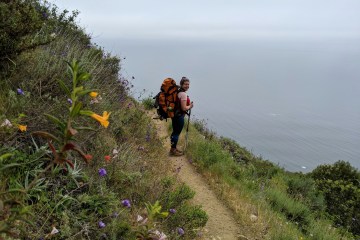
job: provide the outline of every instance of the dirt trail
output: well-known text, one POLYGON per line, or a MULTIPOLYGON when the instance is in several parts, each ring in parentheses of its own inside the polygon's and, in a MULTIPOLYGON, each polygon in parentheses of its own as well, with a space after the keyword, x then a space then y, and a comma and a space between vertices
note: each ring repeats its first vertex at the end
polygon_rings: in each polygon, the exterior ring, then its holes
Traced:
MULTIPOLYGON (((238 239, 239 232, 240 230, 234 218, 232 213, 216 196, 201 176, 187 160, 186 156, 176 157, 169 157, 168 159, 172 164, 172 169, 178 174, 178 178, 196 192, 193 202, 198 205, 202 205, 203 209, 207 212, 209 219, 203 231, 203 239, 210 240, 234 240, 238 239)), ((170 143, 169 136, 166 125, 163 121, 158 120, 154 120, 155 125, 160 138, 164 140, 164 146, 166 149, 170 149, 170 143)))

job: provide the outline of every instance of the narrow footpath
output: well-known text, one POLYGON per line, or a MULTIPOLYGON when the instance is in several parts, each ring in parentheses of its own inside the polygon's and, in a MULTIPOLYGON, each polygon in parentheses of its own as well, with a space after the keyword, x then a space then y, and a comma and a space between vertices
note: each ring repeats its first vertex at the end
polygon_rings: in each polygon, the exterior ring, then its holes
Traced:
MULTIPOLYGON (((181 181, 188 185, 190 188, 196 192, 195 196, 193 200, 194 204, 199 205, 207 212, 209 219, 203 231, 203 235, 202 239, 211 240, 237 240, 240 230, 234 218, 232 213, 216 196, 202 177, 189 162, 186 156, 177 157, 169 156, 168 161, 172 162, 172 169, 179 179, 181 181)), ((169 135, 165 121, 153 120, 160 138, 164 140, 163 143, 165 148, 170 150, 170 144, 169 135)))

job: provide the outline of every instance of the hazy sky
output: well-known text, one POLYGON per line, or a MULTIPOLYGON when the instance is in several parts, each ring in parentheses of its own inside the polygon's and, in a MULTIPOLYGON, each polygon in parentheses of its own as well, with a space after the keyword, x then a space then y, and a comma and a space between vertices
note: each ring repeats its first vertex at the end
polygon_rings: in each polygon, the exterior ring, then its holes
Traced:
POLYGON ((190 0, 174 1, 156 0, 152 1, 144 0, 121 1, 117 0, 52 0, 57 6, 71 10, 78 9, 80 13, 79 21, 81 26, 85 27, 86 31, 98 37, 105 38, 142 39, 164 39, 173 38, 196 39, 226 39, 231 39, 259 37, 284 38, 360 38, 360 0, 354 0, 222 0, 190 0))

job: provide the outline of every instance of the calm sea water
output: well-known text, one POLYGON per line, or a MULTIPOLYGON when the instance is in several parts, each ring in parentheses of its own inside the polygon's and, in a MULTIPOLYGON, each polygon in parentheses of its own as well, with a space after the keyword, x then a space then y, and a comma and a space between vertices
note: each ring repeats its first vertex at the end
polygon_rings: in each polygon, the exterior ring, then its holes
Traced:
POLYGON ((199 119, 206 119, 210 128, 219 134, 233 139, 253 152, 291 171, 310 171, 320 164, 331 163, 341 159, 348 161, 355 167, 360 168, 360 41, 343 39, 335 40, 245 40, 221 42, 139 41, 128 41, 117 39, 101 40, 100 44, 113 53, 126 58, 123 62, 123 74, 130 78, 134 75, 135 95, 146 89, 146 95, 157 93, 163 78, 170 77, 179 80, 183 75, 191 79, 190 97, 196 103, 192 113, 199 119))

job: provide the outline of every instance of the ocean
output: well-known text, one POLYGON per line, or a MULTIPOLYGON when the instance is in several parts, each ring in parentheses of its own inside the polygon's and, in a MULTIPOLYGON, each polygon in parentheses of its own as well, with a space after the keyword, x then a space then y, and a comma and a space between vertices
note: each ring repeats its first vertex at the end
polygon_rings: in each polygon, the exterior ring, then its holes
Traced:
POLYGON ((354 39, 247 39, 229 41, 159 40, 94 39, 105 49, 122 58, 122 74, 133 81, 134 86, 133 93, 137 98, 156 94, 163 79, 171 77, 178 81, 185 75, 192 82, 188 93, 194 102, 193 117, 206 120, 208 127, 219 135, 233 139, 256 155, 275 163, 289 171, 309 172, 321 164, 330 164, 340 160, 348 161, 356 168, 360 169, 360 40, 354 39))

